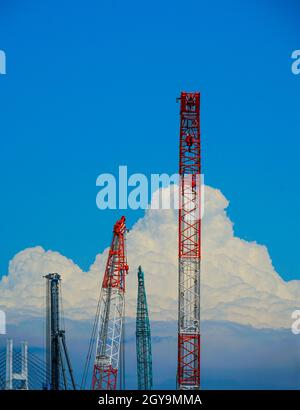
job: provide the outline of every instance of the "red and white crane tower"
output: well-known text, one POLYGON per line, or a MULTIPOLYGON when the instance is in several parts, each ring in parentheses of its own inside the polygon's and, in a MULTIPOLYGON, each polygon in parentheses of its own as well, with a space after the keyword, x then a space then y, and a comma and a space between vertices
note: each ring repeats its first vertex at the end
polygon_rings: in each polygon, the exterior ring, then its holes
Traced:
POLYGON ((99 303, 97 340, 96 347, 96 354, 93 371, 92 390, 115 390, 117 383, 120 353, 121 349, 125 302, 125 278, 128 271, 127 258, 125 244, 126 227, 124 216, 114 225, 112 242, 110 248, 103 281, 99 303))
POLYGON ((190 93, 182 91, 180 99, 180 159, 179 172, 180 176, 179 191, 179 297, 178 324, 178 355, 177 388, 181 390, 196 390, 200 388, 200 271, 201 249, 201 168, 200 145, 200 93, 196 92, 190 93))

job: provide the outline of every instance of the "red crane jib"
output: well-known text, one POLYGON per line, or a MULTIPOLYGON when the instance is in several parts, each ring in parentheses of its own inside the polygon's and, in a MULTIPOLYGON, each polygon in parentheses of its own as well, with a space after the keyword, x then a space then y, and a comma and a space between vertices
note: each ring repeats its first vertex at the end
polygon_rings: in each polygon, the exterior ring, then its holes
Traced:
POLYGON ((92 390, 115 390, 117 385, 118 372, 119 366, 119 358, 123 341, 122 330, 124 317, 125 295, 125 278, 128 271, 125 243, 126 228, 124 216, 114 224, 113 235, 111 246, 109 251, 103 280, 99 304, 99 310, 96 318, 98 325, 99 332, 97 336, 96 352, 93 372, 92 385, 92 390))
POLYGON ((125 217, 123 216, 114 226, 113 233, 113 237, 109 253, 102 285, 103 288, 118 288, 124 292, 125 290, 125 276, 128 272, 128 266, 126 261, 124 233, 126 232, 125 217))
POLYGON ((178 249, 179 265, 179 300, 178 323, 178 353, 177 386, 179 390, 191 389, 196 390, 200 388, 200 269, 201 247, 201 182, 200 110, 200 92, 191 93, 182 92, 180 100, 180 151, 179 172, 180 176, 179 193, 179 245, 178 249))

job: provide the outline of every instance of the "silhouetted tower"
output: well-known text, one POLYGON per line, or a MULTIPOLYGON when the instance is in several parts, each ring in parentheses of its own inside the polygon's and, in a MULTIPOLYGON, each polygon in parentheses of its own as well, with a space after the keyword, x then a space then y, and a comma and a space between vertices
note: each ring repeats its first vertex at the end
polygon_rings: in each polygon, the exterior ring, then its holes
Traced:
POLYGON ((109 252, 103 280, 99 303, 99 309, 96 315, 98 326, 96 349, 96 353, 93 372, 92 387, 93 390, 115 390, 117 383, 121 345, 123 341, 123 328, 125 301, 125 280, 128 269, 125 242, 126 228, 124 215, 114 226, 112 243, 109 252))
POLYGON ((66 365, 70 376, 72 387, 75 391, 76 387, 73 372, 67 349, 65 337, 65 331, 60 328, 60 286, 61 278, 58 273, 51 273, 45 276, 47 280, 46 295, 46 382, 45 389, 55 390, 68 389, 68 385, 66 371, 66 365))
POLYGON ((181 390, 196 390, 200 388, 200 269, 201 247, 201 189, 200 132, 200 92, 191 93, 182 92, 180 99, 180 165, 179 172, 180 176, 179 193, 179 298, 178 325, 178 355, 177 388, 181 390))
POLYGON ((138 272, 138 285, 137 306, 136 329, 136 344, 137 364, 138 386, 138 390, 151 390, 153 382, 152 377, 152 359, 151 336, 150 322, 149 319, 147 301, 144 279, 144 273, 139 265, 138 272))

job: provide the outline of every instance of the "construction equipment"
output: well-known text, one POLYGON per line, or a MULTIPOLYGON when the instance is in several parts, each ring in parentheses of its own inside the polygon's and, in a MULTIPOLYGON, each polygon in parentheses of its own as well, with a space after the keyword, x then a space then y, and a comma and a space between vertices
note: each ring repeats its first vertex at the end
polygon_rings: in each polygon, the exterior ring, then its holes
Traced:
POLYGON ((179 297, 178 324, 178 353, 177 386, 178 390, 196 390, 200 388, 200 270, 201 248, 201 175, 200 144, 200 92, 191 93, 182 92, 180 99, 180 163, 179 172, 180 176, 179 191, 179 297))
POLYGON ((68 384, 66 370, 66 366, 67 366, 71 382, 72 389, 76 390, 76 386, 72 368, 66 345, 65 334, 65 330, 62 330, 60 326, 60 286, 61 278, 58 273, 51 273, 45 276, 47 280, 46 295, 46 379, 44 388, 52 390, 68 389, 68 384), (62 378, 63 385, 61 382, 62 378))
POLYGON ((123 215, 120 220, 114 225, 112 242, 109 252, 103 280, 98 309, 96 316, 97 328, 97 334, 96 353, 93 370, 92 387, 93 390, 115 390, 117 383, 121 345, 123 341, 123 327, 125 303, 125 280, 128 269, 125 240, 126 232, 125 218, 123 215))
POLYGON ((138 386, 138 390, 151 390, 153 382, 152 377, 152 358, 151 337, 151 333, 146 294, 145 288, 144 273, 140 265, 138 271, 138 286, 137 305, 136 328, 136 344, 137 366, 138 386))

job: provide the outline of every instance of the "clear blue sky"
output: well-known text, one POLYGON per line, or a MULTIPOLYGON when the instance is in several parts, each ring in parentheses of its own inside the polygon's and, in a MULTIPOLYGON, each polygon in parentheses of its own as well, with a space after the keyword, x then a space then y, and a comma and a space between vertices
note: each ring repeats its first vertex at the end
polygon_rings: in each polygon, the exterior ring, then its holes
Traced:
MULTIPOLYGON (((36 0, 12 1, 0 1, 0 48, 7 53, 7 76, 0 76, 0 182, 1 190, 0 213, 0 276, 6 273, 9 261, 19 250, 37 245, 60 252, 86 269, 110 241, 112 225, 121 212, 115 211, 98 211, 95 205, 96 177, 103 172, 116 173, 118 165, 128 165, 130 172, 154 173, 159 172, 175 173, 178 165, 178 106, 175 101, 181 90, 200 90, 202 94, 203 169, 206 183, 221 189, 231 202, 229 210, 237 235, 267 245, 275 267, 285 279, 300 278, 299 247, 300 224, 299 219, 299 111, 300 77, 291 73, 291 52, 300 48, 299 4, 296 0, 226 1, 204 1, 154 0, 150 1, 94 0, 87 1, 55 0, 44 2, 36 0)), ((128 211, 129 226, 140 216, 141 212, 128 211)))

